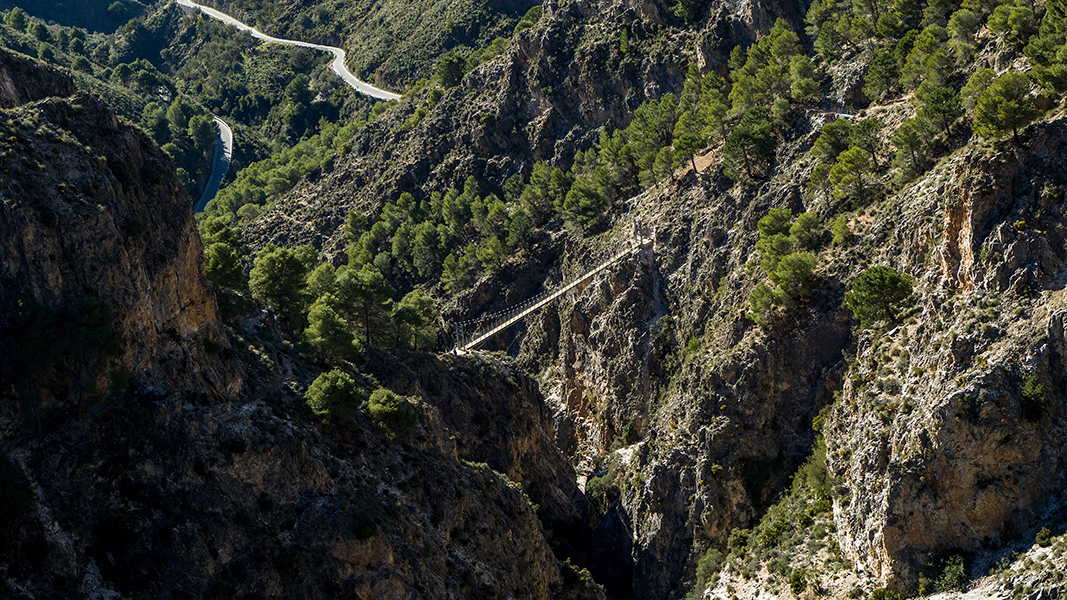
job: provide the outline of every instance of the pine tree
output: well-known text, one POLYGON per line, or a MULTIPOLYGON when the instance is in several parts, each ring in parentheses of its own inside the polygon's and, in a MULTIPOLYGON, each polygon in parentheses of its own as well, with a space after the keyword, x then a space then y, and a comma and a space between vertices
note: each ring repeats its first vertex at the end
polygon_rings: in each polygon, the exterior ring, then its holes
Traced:
POLYGON ((849 141, 851 146, 861 148, 869 153, 873 165, 877 169, 879 165, 877 157, 877 153, 881 148, 882 144, 879 136, 884 126, 883 122, 877 118, 868 118, 856 122, 851 128, 849 132, 849 141))
POLYGON ((365 264, 357 271, 351 268, 347 270, 338 277, 337 286, 338 308, 362 326, 362 338, 369 345, 381 344, 382 334, 389 315, 383 305, 395 292, 378 268, 370 264, 365 264))
POLYGON ((229 244, 217 242, 207 247, 205 254, 204 268, 207 279, 215 286, 237 290, 243 288, 244 280, 244 269, 239 256, 229 244))
POLYGON ((905 178, 909 178, 925 169, 928 149, 926 133, 918 119, 913 118, 904 121, 894 134, 891 141, 893 145, 897 150, 893 163, 900 169, 905 178))
POLYGON ((258 301, 276 308, 293 326, 298 325, 305 303, 304 292, 307 269, 296 253, 288 249, 277 247, 272 244, 266 244, 255 257, 250 275, 249 286, 252 296, 258 301))
POLYGON ((901 274, 891 267, 880 265, 866 270, 853 282, 851 289, 845 296, 846 303, 855 316, 859 319, 863 327, 867 327, 874 321, 893 318, 901 309, 912 292, 912 284, 909 277, 901 274))
POLYGON ((836 196, 841 197, 850 195, 860 202, 866 199, 868 190, 867 179, 873 169, 868 153, 860 148, 853 147, 841 153, 829 175, 829 180, 834 186, 836 196))
POLYGON ((436 325, 439 315, 433 299, 420 289, 415 289, 404 296, 397 305, 393 316, 398 332, 398 345, 415 349, 435 346, 437 341, 436 325))
POLYGON ((950 133, 951 125, 964 114, 958 94, 953 89, 945 87, 937 87, 925 95, 922 100, 922 105, 917 114, 918 118, 932 126, 941 128, 947 137, 950 133))
POLYGON ((462 57, 455 55, 450 55, 442 58, 439 62, 436 71, 435 76, 442 85, 447 88, 457 86, 462 79, 465 73, 466 67, 466 62, 462 57))
POLYGON ((979 94, 974 111, 974 129, 981 137, 988 138, 1011 133, 1015 144, 1019 145, 1018 130, 1032 121, 1040 114, 1030 94, 1031 82, 1025 73, 1010 71, 999 77, 985 90, 979 94))
POLYGON ((26 24, 26 14, 20 7, 13 7, 4 18, 7 25, 17 32, 21 32, 25 30, 26 24))
POLYGON ((825 161, 832 161, 849 146, 849 136, 851 125, 848 119, 841 118, 827 123, 823 126, 819 136, 813 146, 812 153, 825 161))
POLYGON ((774 158, 775 140, 768 110, 764 107, 755 107, 747 112, 727 139, 724 149, 724 170, 727 176, 736 181, 744 174, 751 179, 763 173, 771 164, 774 158))
POLYGON ((349 325, 336 311, 335 307, 339 302, 333 294, 325 293, 311 305, 308 315, 308 325, 303 334, 303 342, 309 345, 319 361, 326 363, 349 356, 355 352, 356 348, 353 344, 353 335, 349 330, 349 325))

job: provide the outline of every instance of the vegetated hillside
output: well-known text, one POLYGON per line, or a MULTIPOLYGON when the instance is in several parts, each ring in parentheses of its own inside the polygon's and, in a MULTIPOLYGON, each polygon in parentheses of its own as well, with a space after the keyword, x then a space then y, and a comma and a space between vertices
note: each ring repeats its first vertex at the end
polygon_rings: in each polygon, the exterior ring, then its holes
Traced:
MULTIPOLYGON (((577 151, 591 148, 601 131, 627 127, 637 106, 680 88, 690 61, 723 71, 732 43, 748 43, 780 16, 800 22, 802 10, 796 5, 755 6, 743 16, 711 8, 697 28, 686 26, 686 19, 673 15, 666 4, 654 3, 637 7, 605 4, 566 3, 547 7, 537 26, 518 33, 504 54, 477 67, 461 80, 435 80, 409 91, 399 103, 372 122, 340 152, 333 169, 313 170, 317 183, 288 196, 248 229, 247 238, 253 249, 272 241, 290 246, 311 243, 333 257, 346 248, 340 230, 352 208, 372 216, 407 191, 419 202, 436 192, 444 195, 451 187, 463 192, 470 176, 480 185, 478 196, 490 193, 503 200, 508 193, 502 186, 507 178, 518 175, 529 181, 539 160, 566 173, 577 151), (289 226, 295 219, 307 228, 289 226)), ((245 202, 272 204, 277 195, 259 195, 260 200, 245 199, 244 188, 233 191, 242 198, 222 210, 233 213, 245 202)), ((663 131, 650 132, 643 152, 660 151, 663 131)), ((636 172, 613 193, 621 203, 627 190, 638 189, 636 172)), ((566 196, 568 186, 554 181, 551 188, 566 196)), ((443 244, 438 263, 454 249, 443 244)), ((651 172, 651 163, 634 167, 651 172)), ((249 182, 262 189, 263 183, 249 182)))
MULTIPOLYGON (((175 593, 218 598, 255 594, 328 599, 337 595, 436 598, 505 594, 515 598, 604 599, 587 574, 554 557, 535 511, 556 511, 558 507, 532 505, 531 487, 550 501, 566 497, 558 482, 574 487, 573 479, 557 479, 545 466, 567 469, 566 462, 543 451, 548 438, 530 382, 496 362, 475 358, 442 364, 436 360, 408 363, 437 388, 420 393, 414 405, 415 426, 377 423, 353 406, 357 420, 328 423, 313 415, 302 397, 287 387, 263 398, 193 405, 162 393, 144 395, 94 417, 35 438, 5 438, 4 470, 17 474, 5 482, 9 495, 23 494, 29 500, 4 512, 0 589, 8 598, 34 598, 79 592, 144 597, 175 593), (451 411, 478 415, 491 410, 495 428, 510 429, 509 435, 479 438, 475 430, 451 430, 451 411), (474 446, 494 467, 513 473, 511 477, 484 464, 463 459, 474 446)), ((246 321, 250 333, 234 338, 257 347, 264 370, 287 363, 286 350, 273 344, 268 329, 246 321)), ((357 381, 362 389, 374 389, 374 373, 389 386, 390 363, 412 357, 401 355, 376 360, 357 381)), ((240 352, 240 358, 249 368, 257 363, 254 352, 240 352)))
POLYGON ((172 77, 181 92, 195 98, 212 112, 235 123, 247 145, 274 148, 292 145, 316 130, 322 120, 333 122, 353 120, 358 112, 368 109, 373 101, 349 88, 328 67, 332 54, 305 48, 260 42, 248 35, 197 12, 188 14, 176 5, 169 5, 152 14, 145 22, 145 36, 161 49, 156 57, 147 57, 172 77))
POLYGON ((0 10, 8 10, 17 7, 45 21, 52 21, 67 26, 77 26, 97 32, 110 33, 133 19, 141 18, 150 11, 153 4, 161 4, 150 0, 0 0, 0 10))
POLYGON ((68 76, 50 67, 3 51, 0 55, 3 184, 0 194, 0 472, 0 595, 6 598, 189 595, 209 598, 254 595, 323 598, 339 595, 444 598, 502 594, 517 598, 604 598, 588 573, 553 556, 551 545, 581 554, 588 509, 570 466, 552 443, 551 420, 535 383, 499 360, 374 351, 325 375, 282 338, 270 312, 254 308, 222 330, 213 291, 204 280, 200 244, 189 203, 165 154, 99 100, 77 91, 68 76))
POLYGON ((431 76, 440 57, 450 54, 464 57, 491 44, 498 38, 509 38, 529 9, 537 4, 532 0, 508 0, 500 2, 487 2, 483 0, 417 1, 380 1, 344 2, 340 0, 303 0, 281 4, 259 0, 217 0, 207 3, 249 22, 273 35, 338 46, 346 49, 348 66, 361 79, 386 88, 402 91, 419 79, 431 76))
POLYGON ((121 396, 128 384, 140 389, 163 385, 177 392, 235 395, 241 385, 233 364, 207 355, 227 345, 213 297, 202 274, 203 252, 187 198, 175 177, 172 163, 143 133, 129 128, 101 101, 76 90, 68 75, 4 51, 0 56, 3 103, 2 170, 0 222, 4 233, 0 302, 4 331, 2 395, 6 409, 39 426, 54 409, 59 417, 74 409, 83 415, 87 404, 121 396), (31 340, 20 347, 15 338, 31 340))
MULTIPOLYGON (((380 276, 402 293, 414 285, 451 295, 446 314, 460 321, 520 302, 587 263, 594 253, 623 249, 637 218, 656 231, 655 260, 618 268, 492 343, 540 380, 556 413, 556 441, 587 481, 586 491, 597 508, 589 568, 611 595, 671 599, 713 587, 720 598, 757 587, 778 594, 892 595, 955 589, 984 572, 989 555, 1059 523, 1065 474, 1058 436, 1064 423, 1063 308, 1062 119, 1064 12, 1058 2, 1039 7, 1006 3, 815 3, 806 14, 806 41, 787 22, 766 25, 760 42, 731 51, 685 53, 683 41, 711 40, 730 23, 760 23, 703 9, 689 27, 658 12, 575 2, 553 6, 501 56, 478 67, 454 87, 429 83, 352 138, 351 152, 277 202, 245 232, 251 245, 312 243, 338 265, 347 242, 348 270, 380 276), (632 57, 638 98, 631 106, 607 91, 625 79, 632 57), (551 66, 563 56, 570 69, 553 79, 551 66)), ((281 302, 299 315, 333 300, 281 302)))
MULTIPOLYGON (((49 26, 17 9, 8 12, 0 24, 0 45, 70 68, 78 88, 98 94, 124 116, 140 124, 177 163, 179 177, 190 196, 198 196, 209 174, 215 135, 212 115, 225 119, 238 138, 232 163, 235 170, 262 159, 317 130, 321 121, 352 119, 368 111, 372 102, 348 88, 328 69, 329 53, 256 42, 253 38, 198 14, 189 17, 173 3, 161 4, 141 21, 132 21, 112 34, 90 33, 77 27, 49 26)), ((296 179, 295 173, 282 180, 296 179)))

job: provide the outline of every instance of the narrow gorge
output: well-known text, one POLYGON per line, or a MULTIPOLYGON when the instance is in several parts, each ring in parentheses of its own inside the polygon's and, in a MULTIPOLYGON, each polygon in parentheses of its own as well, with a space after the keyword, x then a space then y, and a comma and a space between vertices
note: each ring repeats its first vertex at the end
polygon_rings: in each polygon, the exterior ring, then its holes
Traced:
POLYGON ((333 63, 304 49, 260 44, 177 1, 143 5, 116 33, 80 30, 0 3, 0 114, 0 596, 7 598, 601 598, 605 600, 904 598, 1041 600, 1067 592, 1067 320, 1067 139, 1063 107, 1067 6, 1061 1, 736 2, 572 0, 545 3, 373 2, 228 0, 211 5, 271 33, 337 49, 333 63), (234 153, 234 172, 201 214, 189 198, 210 114, 224 117, 247 144, 234 153), (345 56, 364 79, 397 92, 373 102, 329 73, 345 56))

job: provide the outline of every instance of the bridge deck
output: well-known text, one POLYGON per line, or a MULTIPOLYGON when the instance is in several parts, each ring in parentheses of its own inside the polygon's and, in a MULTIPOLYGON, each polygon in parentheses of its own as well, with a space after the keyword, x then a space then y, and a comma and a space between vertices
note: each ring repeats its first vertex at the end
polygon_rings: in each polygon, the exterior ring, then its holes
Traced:
POLYGON ((467 352, 473 350, 479 345, 522 319, 528 315, 542 308, 574 288, 592 279, 595 275, 628 258, 636 256, 644 249, 652 246, 653 241, 649 239, 644 239, 635 247, 628 251, 621 252, 614 256, 602 262, 565 284, 542 299, 516 314, 507 317, 483 333, 477 334, 468 342, 459 344, 456 349, 460 352, 467 352))

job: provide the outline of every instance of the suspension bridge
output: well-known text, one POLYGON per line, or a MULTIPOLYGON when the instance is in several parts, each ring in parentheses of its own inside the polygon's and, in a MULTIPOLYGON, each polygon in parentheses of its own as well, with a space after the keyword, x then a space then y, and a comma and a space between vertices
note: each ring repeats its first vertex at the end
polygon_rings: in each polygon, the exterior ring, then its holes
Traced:
POLYGON ((527 316, 543 308, 573 289, 590 281, 598 274, 626 260, 637 257, 644 250, 653 247, 654 235, 646 236, 637 232, 632 240, 637 243, 628 244, 625 250, 611 252, 609 256, 573 278, 564 282, 556 288, 538 295, 518 305, 497 313, 484 315, 478 319, 454 324, 456 328, 456 352, 461 354, 475 350, 478 346, 527 316), (465 331, 465 325, 474 327, 470 332, 465 331))

